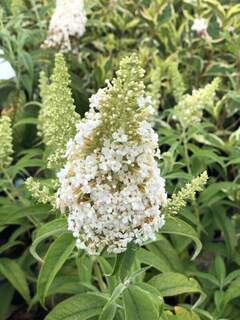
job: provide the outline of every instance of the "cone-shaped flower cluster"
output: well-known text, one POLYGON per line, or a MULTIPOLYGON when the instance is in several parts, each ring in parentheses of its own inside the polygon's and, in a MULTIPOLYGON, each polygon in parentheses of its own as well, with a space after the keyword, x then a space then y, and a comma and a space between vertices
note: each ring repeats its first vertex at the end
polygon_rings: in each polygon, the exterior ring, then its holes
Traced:
POLYGON ((208 179, 208 175, 206 171, 204 171, 201 175, 193 179, 191 182, 186 184, 179 192, 173 194, 170 200, 169 198, 164 209, 165 214, 171 214, 175 215, 179 213, 179 211, 185 207, 187 203, 187 200, 194 200, 197 192, 199 192, 203 190, 205 185, 206 184, 208 179))
POLYGON ((45 144, 50 150, 50 155, 48 159, 48 166, 51 168, 58 168, 62 166, 67 142, 75 135, 76 131, 75 125, 80 120, 80 116, 75 112, 75 108, 71 94, 69 74, 62 54, 56 54, 55 67, 51 79, 51 84, 48 85, 46 77, 42 73, 40 84, 40 91, 42 98, 42 107, 39 116, 39 133, 42 137, 45 144))
POLYGON ((135 54, 122 60, 116 77, 105 89, 101 89, 90 100, 90 111, 86 114, 86 118, 77 125, 77 133, 74 139, 69 141, 67 151, 67 161, 65 166, 58 174, 60 185, 57 195, 57 207, 68 214, 68 225, 76 240, 78 248, 84 249, 90 254, 98 254, 105 246, 108 251, 117 253, 125 251, 128 244, 132 241, 140 245, 145 241, 154 238, 155 234, 164 223, 164 217, 161 213, 161 208, 166 201, 165 183, 160 174, 156 159, 159 155, 158 138, 147 119, 153 110, 150 104, 150 99, 144 96, 143 71, 140 66, 139 61, 135 54))
MULTIPOLYGON (((65 162, 65 155, 67 142, 76 135, 76 123, 80 121, 80 116, 75 112, 75 108, 71 94, 69 74, 62 54, 56 54, 55 67, 51 79, 50 85, 46 76, 43 72, 40 77, 40 94, 42 98, 42 106, 39 115, 38 133, 42 138, 44 143, 47 147, 47 162, 48 168, 52 169, 56 172, 62 167, 65 162)), ((44 204, 51 203, 55 208, 55 193, 58 186, 57 179, 52 179, 46 183, 34 179, 30 177, 25 181, 26 187, 33 197, 39 202, 44 204)))
POLYGON ((220 82, 220 78, 216 78, 209 84, 204 87, 197 90, 193 90, 192 95, 187 94, 183 96, 174 110, 174 114, 181 124, 183 128, 187 128, 201 122, 204 109, 214 104, 215 93, 218 88, 220 82))
POLYGON ((13 136, 11 125, 11 119, 7 116, 2 116, 0 119, 0 170, 4 168, 6 168, 11 164, 13 151, 13 145, 12 138, 13 140, 12 134, 13 136))
POLYGON ((21 13, 26 7, 24 1, 25 0, 12 0, 11 3, 11 10, 12 14, 16 16, 17 15, 21 13))
POLYGON ((148 90, 149 96, 151 97, 152 101, 152 105, 155 111, 156 114, 158 110, 160 105, 161 92, 162 78, 162 70, 161 66, 157 65, 155 65, 153 69, 151 69, 150 77, 150 81, 151 81, 147 88, 148 90))
POLYGON ((37 202, 44 204, 51 204, 55 209, 55 195, 54 190, 58 189, 57 188, 57 183, 56 179, 51 179, 53 180, 47 181, 45 179, 46 185, 41 182, 32 178, 33 177, 29 177, 25 182, 25 185, 28 191, 30 192, 31 196, 37 200, 37 202))
POLYGON ((84 34, 85 30, 86 21, 87 21, 83 0, 57 0, 56 4, 56 8, 54 13, 51 19, 49 27, 48 36, 44 43, 44 47, 51 48, 55 48, 59 49, 63 52, 68 52, 72 50, 72 40, 80 38, 84 34))
POLYGON ((179 102, 181 99, 183 95, 186 90, 182 76, 178 68, 178 61, 177 61, 173 59, 169 59, 168 64, 167 62, 168 74, 171 85, 171 89, 174 97, 177 102, 179 102))

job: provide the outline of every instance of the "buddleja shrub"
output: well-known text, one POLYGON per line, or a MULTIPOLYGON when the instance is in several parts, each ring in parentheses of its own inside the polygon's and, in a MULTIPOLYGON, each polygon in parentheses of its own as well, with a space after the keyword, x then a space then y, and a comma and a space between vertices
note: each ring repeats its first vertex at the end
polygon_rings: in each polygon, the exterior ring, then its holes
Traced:
POLYGON ((206 173, 195 179, 171 199, 167 199, 164 180, 161 176, 157 161, 160 157, 158 138, 151 127, 150 120, 154 111, 150 97, 145 95, 143 79, 144 72, 136 55, 124 58, 121 62, 115 78, 90 98, 90 111, 80 121, 74 109, 70 91, 67 87, 69 83, 65 63, 61 55, 57 55, 53 74, 49 87, 45 78, 41 79, 42 107, 39 117, 39 129, 45 143, 49 167, 57 178, 55 182, 55 191, 30 177, 27 181, 27 188, 39 202, 46 203, 50 201, 54 208, 59 208, 62 214, 58 219, 52 220, 36 230, 31 252, 42 264, 37 283, 37 298, 43 306, 52 294, 73 292, 77 294, 56 306, 45 319, 55 319, 74 316, 91 318, 96 315, 101 319, 148 319, 158 319, 164 312, 163 296, 195 292, 203 298, 203 293, 196 281, 176 272, 169 272, 157 275, 156 271, 166 271, 164 266, 151 249, 155 245, 165 243, 169 250, 174 250, 168 241, 161 233, 181 234, 194 240, 197 246, 195 256, 199 251, 201 246, 194 229, 184 221, 170 216, 176 214, 186 203, 187 199, 195 199, 195 191, 201 191, 207 179, 206 173), (42 259, 37 252, 37 246, 49 236, 54 236, 55 239, 42 259), (171 292, 164 293, 165 282, 171 281, 177 285, 171 292), (64 276, 64 268, 70 268, 70 278, 64 276), (64 167, 59 171, 59 165, 64 167), (78 269, 79 275, 74 274, 78 269))

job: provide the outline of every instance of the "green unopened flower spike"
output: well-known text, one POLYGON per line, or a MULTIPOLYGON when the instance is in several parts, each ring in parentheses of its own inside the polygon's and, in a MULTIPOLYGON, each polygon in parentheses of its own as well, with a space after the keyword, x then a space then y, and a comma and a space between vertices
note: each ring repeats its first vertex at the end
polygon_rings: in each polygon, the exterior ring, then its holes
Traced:
POLYGON ((207 85, 203 88, 197 90, 193 90, 192 95, 187 94, 183 96, 177 105, 174 110, 174 114, 179 122, 180 122, 183 128, 187 128, 197 123, 201 122, 202 118, 203 111, 207 106, 213 106, 215 93, 218 88, 220 83, 220 79, 216 77, 211 83, 207 85))
POLYGON ((25 181, 25 185, 28 191, 31 193, 32 197, 36 199, 39 203, 46 204, 51 204, 54 208, 55 206, 55 197, 54 188, 55 190, 57 186, 56 184, 56 180, 51 180, 49 185, 45 185, 43 184, 39 181, 35 180, 31 177, 30 177, 25 181))
POLYGON ((160 92, 162 83, 163 65, 162 61, 159 59, 154 63, 154 67, 151 69, 150 74, 150 83, 148 86, 148 93, 152 100, 152 104, 153 108, 157 111, 159 109, 161 94, 160 92))
POLYGON ((175 215, 179 213, 179 211, 185 207, 187 203, 187 200, 194 200, 196 195, 196 192, 198 192, 202 191, 208 179, 208 176, 206 171, 204 171, 201 175, 195 178, 189 183, 188 183, 178 192, 173 194, 171 198, 167 202, 167 204, 164 209, 164 213, 166 214, 170 214, 175 215))
POLYGON ((11 11, 14 16, 15 16, 21 13, 26 7, 26 4, 25 6, 24 0, 12 0, 11 3, 11 11))
POLYGON ((110 138, 114 132, 121 128, 128 135, 131 140, 135 138, 137 134, 138 123, 144 112, 139 112, 140 108, 144 111, 143 106, 150 105, 150 101, 146 100, 144 96, 144 88, 143 79, 145 71, 141 67, 138 57, 134 53, 131 57, 127 57, 121 60, 119 69, 116 73, 116 78, 113 79, 112 83, 107 82, 108 86, 104 89, 100 89, 97 94, 91 98, 93 108, 95 103, 101 110, 101 124, 96 129, 89 144, 89 151, 91 151, 97 147, 100 147, 105 138, 110 138))
POLYGON ((12 161, 13 147, 13 134, 11 126, 11 119, 7 116, 2 116, 0 119, 0 170, 4 168, 6 168, 10 165, 12 161))
POLYGON ((186 90, 184 82, 181 74, 179 71, 178 67, 178 63, 177 61, 169 60, 167 64, 168 75, 170 80, 171 86, 171 90, 176 101, 179 102, 183 95, 186 90))
POLYGON ((21 147, 22 141, 24 137, 24 133, 26 128, 24 125, 18 126, 15 127, 14 125, 16 124, 24 118, 26 114, 25 113, 25 107, 26 99, 25 95, 23 91, 20 91, 17 95, 15 99, 15 112, 13 122, 13 133, 14 149, 16 152, 19 151, 20 147, 21 147))
POLYGON ((39 133, 42 137, 45 144, 49 149, 50 153, 48 160, 48 167, 56 169, 58 168, 63 164, 66 145, 70 138, 74 137, 76 130, 76 123, 80 120, 80 116, 75 112, 75 108, 69 85, 70 85, 70 79, 66 65, 62 54, 57 54, 55 60, 55 67, 51 78, 51 82, 49 86, 47 86, 47 80, 43 73, 41 76, 40 85, 40 89, 42 96, 42 107, 39 116, 39 133))
MULTIPOLYGON (((42 71, 40 72, 39 85, 40 95, 42 99, 42 104, 44 107, 45 103, 45 99, 47 98, 48 94, 48 90, 49 82, 47 77, 44 71, 42 71)), ((39 129, 41 132, 41 121, 39 125, 39 129)), ((43 108, 42 108, 40 112, 40 118, 42 113, 43 108)))
POLYGON ((240 144, 240 127, 230 135, 229 139, 230 143, 235 144, 240 144))

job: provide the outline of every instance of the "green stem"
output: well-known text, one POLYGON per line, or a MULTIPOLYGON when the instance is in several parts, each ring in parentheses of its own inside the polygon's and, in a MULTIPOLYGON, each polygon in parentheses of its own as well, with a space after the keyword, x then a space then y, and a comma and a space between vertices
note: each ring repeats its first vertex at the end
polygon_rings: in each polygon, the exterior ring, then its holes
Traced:
MULTIPOLYGON (((1 170, 6 178, 11 188, 12 192, 11 192, 6 188, 3 189, 4 191, 11 200, 11 201, 15 203, 17 198, 21 204, 25 207, 29 204, 28 203, 20 194, 18 190, 15 185, 14 186, 13 180, 8 173, 4 168, 1 168, 1 170)), ((28 219, 33 225, 38 226, 39 226, 39 222, 35 219, 33 217, 27 216, 28 219)))
POLYGON ((42 27, 42 21, 40 17, 39 13, 37 9, 36 4, 34 0, 30 0, 32 7, 36 17, 36 19, 38 23, 41 33, 44 34, 44 31, 42 27))
MULTIPOLYGON (((188 151, 188 146, 187 148, 188 141, 185 128, 183 130, 183 136, 182 134, 183 139, 182 142, 183 140, 184 151, 185 159, 187 167, 188 173, 192 175, 191 164, 191 163, 188 151)), ((193 201, 193 205, 196 217, 198 222, 196 228, 197 226, 197 231, 200 236, 201 231, 200 226, 201 226, 200 219, 200 212, 199 207, 196 200, 194 198, 193 201)))
POLYGON ((184 150, 184 154, 186 162, 188 173, 190 173, 192 176, 192 172, 190 164, 190 159, 188 151, 188 146, 187 148, 188 140, 186 135, 186 131, 184 127, 182 135, 182 139, 184 150))
POLYGON ((102 273, 100 268, 99 267, 98 263, 95 261, 94 265, 93 269, 94 267, 94 272, 98 282, 99 287, 102 292, 106 292, 107 291, 107 287, 103 279, 102 273))

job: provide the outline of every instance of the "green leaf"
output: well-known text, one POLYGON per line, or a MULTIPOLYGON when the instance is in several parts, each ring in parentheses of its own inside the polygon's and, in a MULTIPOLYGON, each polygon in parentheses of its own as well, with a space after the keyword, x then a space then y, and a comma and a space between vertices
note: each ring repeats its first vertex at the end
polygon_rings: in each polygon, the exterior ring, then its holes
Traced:
POLYGON ((160 241, 155 241, 147 245, 146 244, 147 249, 151 251, 155 256, 159 258, 163 261, 170 267, 168 270, 163 271, 183 272, 184 268, 179 257, 177 252, 173 245, 162 235, 158 235, 158 240, 160 241))
POLYGON ((38 229, 31 247, 30 246, 30 251, 34 258, 42 263, 43 261, 39 256, 36 251, 36 249, 39 243, 48 238, 51 236, 60 234, 66 231, 67 231, 67 222, 65 218, 61 218, 49 222, 43 225, 38 229))
POLYGON ((192 258, 193 261, 199 254, 202 248, 202 245, 195 230, 188 224, 182 220, 178 218, 169 216, 166 217, 166 222, 165 224, 160 231, 160 233, 174 234, 190 238, 191 239, 195 242, 196 247, 195 252, 192 258))
POLYGON ((164 301, 158 290, 154 287, 148 284, 149 283, 141 282, 143 283, 138 283, 138 287, 139 287, 146 291, 150 293, 155 305, 155 306, 159 312, 159 314, 163 314, 162 313, 164 309, 164 301))
POLYGON ((148 250, 144 248, 140 248, 137 252, 137 257, 140 262, 153 267, 162 272, 182 272, 184 269, 176 251, 167 239, 162 235, 158 235, 158 241, 151 241, 144 244, 148 250))
POLYGON ((198 315, 191 310, 188 310, 182 307, 178 306, 174 308, 174 310, 176 314, 179 318, 181 320, 201 320, 198 315))
POLYGON ((230 274, 228 274, 224 281, 223 285, 226 286, 230 284, 231 282, 237 278, 240 278, 240 271, 239 269, 237 270, 232 271, 230 274))
POLYGON ((171 19, 172 15, 172 7, 170 3, 169 5, 165 7, 162 11, 161 15, 159 17, 158 26, 160 26, 164 24, 165 23, 166 23, 171 19))
POLYGON ((217 311, 220 312, 224 310, 224 292, 222 291, 215 290, 214 293, 214 301, 217 311))
POLYGON ((235 299, 236 298, 240 297, 240 278, 238 278, 232 282, 224 294, 223 303, 224 301, 224 306, 227 306, 231 300, 235 299))
POLYGON ((134 28, 139 24, 140 20, 139 18, 134 18, 136 19, 133 19, 126 24, 126 30, 128 30, 132 28, 134 28))
POLYGON ((205 295, 200 287, 198 283, 195 279, 186 277, 185 275, 178 273, 170 272, 166 272, 153 277, 148 283, 158 289, 161 296, 165 297, 174 296, 186 293, 200 293, 200 297, 196 303, 195 302, 195 306, 199 304, 205 299, 205 295))
POLYGON ((110 276, 113 272, 113 268, 111 264, 102 256, 96 256, 96 260, 98 261, 100 265, 104 275, 106 276, 110 276))
POLYGON ((123 280, 129 275, 131 268, 133 264, 137 249, 137 245, 136 245, 133 243, 129 243, 126 251, 120 254, 118 254, 115 262, 113 274, 111 275, 115 275, 117 274, 119 275, 121 280, 123 280))
POLYGON ((177 179, 182 179, 189 180, 191 179, 191 175, 187 173, 183 172, 175 172, 171 173, 165 176, 166 179, 174 180, 177 179))
POLYGON ((99 318, 99 320, 113 320, 115 316, 117 308, 116 304, 112 303, 110 304, 105 306, 99 318))
POLYGON ((38 122, 38 119, 37 118, 27 117, 29 118, 25 118, 20 120, 15 123, 13 127, 16 128, 23 125, 30 124, 35 124, 35 126, 38 122))
POLYGON ((22 269, 18 263, 14 260, 12 260, 7 258, 4 258, 0 259, 0 272, 11 284, 20 294, 25 300, 28 304, 30 301, 30 294, 28 286, 25 275, 22 269))
POLYGON ((124 291, 126 289, 126 285, 123 283, 119 283, 121 284, 117 285, 112 294, 110 298, 104 307, 99 318, 99 320, 111 320, 114 318, 116 311, 116 305, 115 303, 116 301, 124 291))
MULTIPOLYGON (((204 150, 193 145, 194 146, 189 147, 189 148, 193 153, 192 159, 196 157, 198 159, 202 159, 200 160, 207 159, 207 163, 215 163, 213 162, 219 163, 219 165, 223 167, 224 165, 224 158, 219 156, 214 152, 210 150, 204 150)), ((208 141, 210 140, 208 136, 208 141)))
POLYGON ((227 19, 228 23, 229 21, 230 20, 237 15, 239 15, 240 13, 240 4, 236 4, 236 5, 231 6, 227 12, 227 19))
POLYGON ((0 211, 0 225, 11 224, 19 224, 19 220, 22 218, 30 217, 32 216, 45 215, 49 212, 51 207, 46 205, 36 205, 34 206, 27 207, 23 208, 20 208, 20 210, 18 206, 11 206, 2 207, 0 211))
POLYGON ((224 8, 221 4, 220 1, 214 0, 205 0, 206 4, 215 11, 217 15, 223 20, 225 17, 225 12, 224 8))
POLYGON ((23 243, 19 241, 8 241, 8 242, 1 246, 0 249, 0 254, 1 254, 5 251, 7 251, 13 247, 19 245, 20 245, 23 243))
POLYGON ((103 297, 97 294, 91 293, 81 294, 77 295, 65 300, 59 304, 46 316, 45 320, 84 320, 89 319, 100 314, 101 311, 107 300, 103 297))
POLYGON ((0 319, 2 320, 7 318, 6 316, 11 304, 12 299, 14 294, 14 288, 8 283, 3 282, 3 283, 0 284, 0 295, 1 299, 0 308, 0 319))
MULTIPOLYGON (((90 284, 82 282, 77 275, 73 275, 65 276, 60 275, 55 278, 50 287, 48 291, 47 296, 48 297, 56 295, 69 295, 71 296, 87 292, 87 291, 94 292, 98 292, 98 289, 94 286, 90 284)), ((31 300, 30 308, 32 308, 35 304, 39 302, 39 300, 37 294, 31 300)))
POLYGON ((75 245, 75 241, 72 236, 72 235, 68 233, 64 233, 57 238, 50 246, 44 258, 44 262, 41 268, 37 284, 37 293, 40 301, 42 305, 44 305, 44 301, 47 294, 50 286, 58 272, 61 268, 71 253, 75 245))
POLYGON ((210 273, 204 272, 200 272, 196 271, 194 272, 190 272, 191 275, 196 277, 200 279, 206 280, 211 283, 216 287, 220 286, 219 285, 219 282, 217 278, 210 273))
POLYGON ((217 278, 218 279, 221 286, 223 285, 226 275, 226 268, 223 260, 220 256, 216 256, 214 262, 214 268, 215 274, 217 278))
POLYGON ((225 181, 226 182, 222 182, 214 183, 210 184, 209 186, 205 188, 205 190, 201 193, 200 198, 203 203, 207 203, 210 207, 213 203, 211 200, 219 193, 225 194, 229 192, 231 192, 231 190, 234 190, 235 186, 233 182, 229 182, 225 181))
MULTIPOLYGON (((84 283, 80 281, 79 277, 75 275, 64 276, 60 275, 55 278, 50 287, 48 291, 48 296, 53 295, 57 293, 68 294, 73 295, 82 293, 86 291, 84 287, 84 283)), ((97 290, 94 286, 92 289, 94 291, 98 291, 97 290)))
POLYGON ((125 314, 125 320, 144 320, 149 319, 154 320, 158 320, 160 315, 159 316, 159 311, 155 304, 151 294, 147 291, 135 285, 131 285, 129 288, 124 291, 123 295, 125 314))
POLYGON ((46 161, 45 161, 41 159, 28 159, 24 157, 17 162, 17 163, 10 167, 8 171, 9 171, 11 176, 14 177, 21 172, 26 173, 26 168, 35 167, 39 167, 39 169, 43 169, 46 168, 46 161))
POLYGON ((90 256, 86 253, 85 253, 78 257, 77 256, 76 262, 78 269, 78 276, 80 281, 83 282, 87 283, 91 283, 92 279, 93 261, 92 257, 90 256))
POLYGON ((173 271, 171 267, 165 259, 161 259, 161 256, 158 256, 154 253, 143 248, 140 248, 137 253, 137 257, 140 262, 147 265, 152 266, 156 269, 162 272, 168 272, 173 271))
POLYGON ((224 208, 216 207, 215 208, 216 212, 213 212, 213 217, 215 221, 217 226, 223 231, 224 235, 224 239, 226 243, 227 251, 229 259, 233 258, 237 244, 237 239, 233 222, 226 214, 224 208))
MULTIPOLYGON (((102 271, 107 283, 108 289, 112 293, 118 284, 117 277, 113 276, 112 277, 110 276, 113 272, 113 268, 111 264, 107 261, 107 259, 101 256, 97 256, 96 259, 98 262, 102 271)), ((80 270, 80 276, 81 274, 81 268, 80 270)))

